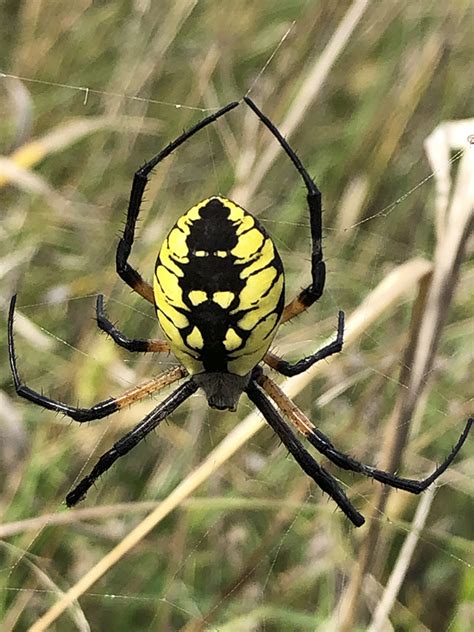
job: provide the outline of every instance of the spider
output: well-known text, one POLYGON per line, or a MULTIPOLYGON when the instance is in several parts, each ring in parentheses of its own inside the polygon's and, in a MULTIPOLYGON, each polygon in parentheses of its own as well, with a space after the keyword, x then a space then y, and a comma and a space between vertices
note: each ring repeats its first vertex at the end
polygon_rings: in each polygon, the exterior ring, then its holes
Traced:
POLYGON ((240 102, 232 102, 202 120, 182 134, 136 171, 132 185, 125 228, 116 250, 116 272, 135 292, 154 305, 165 339, 130 339, 109 321, 104 310, 104 296, 98 294, 96 306, 97 325, 119 345, 130 352, 172 352, 181 364, 114 398, 109 398, 89 408, 74 407, 47 397, 22 383, 18 372, 14 346, 13 325, 16 296, 11 299, 8 321, 9 360, 17 394, 47 409, 62 413, 81 423, 104 418, 124 407, 184 378, 182 383, 141 421, 101 456, 91 471, 65 497, 69 508, 82 500, 95 481, 121 457, 128 453, 199 388, 203 390, 211 408, 235 411, 241 394, 245 392, 306 474, 330 496, 354 525, 362 526, 364 519, 347 497, 337 480, 319 465, 291 430, 286 419, 325 457, 341 468, 365 475, 387 485, 417 494, 423 491, 447 469, 465 442, 473 422, 470 418, 457 443, 443 463, 428 477, 420 481, 396 476, 359 462, 336 448, 330 441, 263 371, 262 362, 286 377, 300 374, 319 361, 341 351, 343 345, 344 313, 339 310, 337 332, 334 340, 314 353, 292 364, 268 351, 279 324, 286 323, 308 308, 322 296, 325 282, 325 266, 322 249, 322 217, 321 194, 296 154, 276 127, 247 96, 244 101, 279 143, 302 179, 307 191, 312 246, 311 265, 311 283, 285 306, 283 265, 274 243, 254 216, 227 198, 215 195, 197 204, 180 217, 165 239, 157 256, 153 288, 129 263, 139 209, 150 172, 163 160, 198 132, 238 106, 240 102))

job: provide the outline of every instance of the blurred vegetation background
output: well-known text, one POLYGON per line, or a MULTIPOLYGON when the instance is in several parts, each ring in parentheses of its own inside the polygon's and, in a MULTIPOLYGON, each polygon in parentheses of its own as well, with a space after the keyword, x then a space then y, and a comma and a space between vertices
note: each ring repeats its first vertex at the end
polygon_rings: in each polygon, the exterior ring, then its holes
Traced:
MULTIPOLYGON (((327 283, 323 300, 278 334, 276 350, 295 360, 334 332, 338 308, 350 315, 397 266, 418 257, 431 261, 436 245, 434 179, 424 151, 424 140, 441 121, 472 117, 473 4, 466 0, 450 3, 343 0, 332 3, 297 0, 220 3, 215 1, 17 2, 6 0, 0 6, 0 71, 24 80, 0 75, 1 213, 0 238, 0 298, 5 318, 10 295, 19 292, 15 329, 20 375, 28 385, 62 401, 87 406, 134 385, 175 363, 172 357, 129 355, 100 333, 94 323, 95 295, 105 293, 109 317, 132 337, 159 337, 153 309, 116 278, 114 256, 135 169, 207 112, 248 92, 278 126, 286 121, 291 142, 323 192, 327 283)), ((413 554, 404 565, 400 557, 420 499, 403 492, 392 493, 385 504, 378 505, 379 484, 327 467, 347 486, 347 493, 371 521, 356 531, 288 457, 269 428, 260 432, 92 587, 50 630, 137 630, 468 630, 474 623, 472 441, 441 480, 413 554), (388 622, 375 629, 373 615, 398 562, 403 568, 388 622)), ((157 404, 147 399, 101 422, 79 425, 15 397, 8 365, 6 326, 1 326, 0 513, 0 616, 4 630, 25 630, 135 526, 158 500, 166 497, 252 409, 244 396, 236 414, 209 411, 202 396, 195 396, 152 435, 104 476, 76 512, 64 510, 64 495, 106 449, 157 404)), ((158 168, 148 189, 131 260, 150 279, 158 246, 178 215, 203 198, 221 191, 259 216, 278 245, 286 267, 289 298, 309 281, 309 227, 304 192, 297 174, 281 151, 267 163, 272 141, 243 104, 222 121, 193 139, 158 168)), ((408 287, 358 339, 322 370, 295 400, 340 448, 373 465, 383 465, 382 447, 393 428, 395 402, 401 402, 406 388, 401 377, 416 313, 416 287, 408 287)), ((400 473, 421 478, 446 456, 472 410, 473 264, 471 238, 452 284, 453 296, 436 353, 410 425, 400 473)))

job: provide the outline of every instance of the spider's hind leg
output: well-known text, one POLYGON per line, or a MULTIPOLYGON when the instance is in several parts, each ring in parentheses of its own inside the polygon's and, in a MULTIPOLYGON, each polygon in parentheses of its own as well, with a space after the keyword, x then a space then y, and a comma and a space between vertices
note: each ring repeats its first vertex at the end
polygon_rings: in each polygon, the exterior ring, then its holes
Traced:
POLYGON ((447 469, 461 449, 467 438, 474 422, 473 418, 468 419, 467 423, 456 444, 443 462, 427 477, 421 480, 400 477, 388 472, 374 468, 358 461, 351 456, 338 450, 332 443, 328 437, 317 428, 300 409, 279 387, 276 383, 267 376, 260 375, 257 382, 282 411, 295 427, 322 454, 339 467, 346 470, 359 473, 385 484, 415 494, 421 493, 430 485, 447 469))
POLYGON ((259 373, 254 374, 246 390, 247 395, 260 411, 265 419, 305 473, 309 475, 319 487, 333 499, 355 526, 361 526, 365 521, 363 517, 352 504, 336 480, 322 467, 318 464, 293 433, 279 412, 272 404, 267 396, 254 378, 258 378, 259 373))
POLYGON ((109 469, 115 461, 129 452, 139 443, 169 415, 196 391, 198 387, 192 380, 188 380, 174 391, 129 432, 114 444, 112 448, 103 454, 92 469, 91 473, 84 477, 66 496, 66 503, 68 507, 72 507, 85 497, 86 493, 99 477, 109 469))

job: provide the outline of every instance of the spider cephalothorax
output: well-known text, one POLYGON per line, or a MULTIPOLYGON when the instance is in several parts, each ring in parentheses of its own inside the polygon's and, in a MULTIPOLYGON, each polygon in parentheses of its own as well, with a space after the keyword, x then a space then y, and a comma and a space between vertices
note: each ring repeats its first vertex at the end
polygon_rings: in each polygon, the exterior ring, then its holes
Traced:
POLYGON ((209 405, 215 408, 234 410, 243 391, 256 406, 304 471, 329 495, 357 527, 365 520, 348 499, 336 479, 320 466, 292 432, 284 417, 321 453, 341 468, 363 474, 388 485, 417 494, 424 490, 450 465, 469 434, 474 419, 469 419, 456 445, 441 465, 428 477, 420 481, 399 477, 364 464, 337 450, 331 442, 263 371, 262 362, 288 377, 302 373, 315 363, 341 350, 343 345, 344 313, 339 311, 337 334, 333 342, 295 363, 288 362, 268 351, 279 324, 289 321, 322 297, 325 281, 325 264, 323 259, 321 194, 299 159, 278 130, 247 96, 245 102, 274 136, 298 172, 306 187, 312 240, 311 283, 284 307, 284 275, 282 263, 274 244, 256 218, 232 201, 220 196, 211 197, 194 206, 179 218, 164 241, 157 258, 153 288, 128 262, 143 194, 151 170, 192 136, 237 106, 239 102, 232 102, 199 122, 172 142, 136 172, 133 181, 124 233, 118 244, 116 256, 117 273, 131 288, 155 306, 166 340, 130 339, 115 327, 105 315, 102 295, 98 295, 96 311, 98 325, 122 347, 133 352, 172 352, 182 364, 115 398, 110 398, 90 408, 77 408, 51 399, 21 383, 16 364, 13 335, 15 297, 11 300, 8 323, 10 363, 16 390, 19 395, 48 409, 63 413, 80 422, 103 418, 124 407, 183 378, 188 378, 99 459, 90 473, 65 497, 68 507, 76 504, 100 476, 119 458, 130 451, 153 429, 199 388, 205 392, 209 405))

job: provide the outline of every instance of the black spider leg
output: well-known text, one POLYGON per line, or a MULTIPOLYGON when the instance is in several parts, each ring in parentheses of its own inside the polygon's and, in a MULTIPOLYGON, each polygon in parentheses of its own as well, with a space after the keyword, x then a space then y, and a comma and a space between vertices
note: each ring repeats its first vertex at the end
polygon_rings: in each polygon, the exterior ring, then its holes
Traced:
POLYGON ((76 421, 81 423, 104 418, 124 407, 166 386, 187 375, 187 371, 182 367, 176 367, 141 385, 130 389, 117 398, 108 398, 89 408, 74 407, 48 397, 21 383, 17 367, 14 343, 13 326, 16 295, 11 298, 8 320, 8 345, 10 366, 16 392, 20 396, 49 410, 64 414, 76 421))
POLYGON ((307 190, 307 201, 309 209, 312 245, 311 268, 312 283, 301 291, 297 298, 285 307, 282 318, 283 323, 309 307, 321 297, 324 288, 326 272, 322 249, 322 217, 321 194, 316 185, 304 167, 298 156, 268 117, 262 113, 253 101, 245 95, 244 100, 278 141, 290 159, 303 180, 307 190))
POLYGON ((336 338, 327 345, 310 355, 294 363, 291 363, 270 352, 265 355, 264 362, 280 373, 289 377, 297 375, 304 372, 317 362, 341 351, 344 340, 344 311, 338 311, 338 325, 336 338))
POLYGON ((169 352, 170 348, 167 342, 161 340, 143 339, 131 339, 123 333, 108 319, 104 309, 104 295, 97 295, 96 308, 96 318, 98 327, 112 338, 116 344, 131 352, 169 352))
POLYGON ((293 424, 318 451, 339 467, 343 469, 363 474, 389 486, 404 490, 417 495, 423 491, 432 483, 447 469, 463 446, 470 432, 474 419, 469 418, 464 429, 457 442, 446 459, 435 469, 433 473, 424 479, 420 480, 399 477, 395 475, 362 463, 347 454, 337 450, 328 437, 316 427, 291 399, 287 396, 277 384, 267 376, 255 371, 255 378, 261 387, 293 424))
POLYGON ((322 467, 318 464, 295 436, 282 417, 272 404, 268 398, 252 378, 246 390, 248 397, 260 411, 265 419, 300 466, 314 481, 317 485, 333 499, 355 526, 361 526, 365 521, 363 517, 354 507, 336 480, 322 467))
POLYGON ((77 486, 66 495, 66 503, 68 507, 72 507, 86 496, 87 492, 97 479, 109 469, 118 459, 126 454, 138 444, 168 416, 199 388, 192 380, 188 380, 164 400, 129 432, 113 445, 113 447, 101 456, 89 474, 81 480, 77 486))
POLYGON ((133 289, 150 302, 154 303, 152 286, 145 282, 139 273, 131 267, 128 261, 134 239, 135 228, 144 191, 151 171, 166 157, 200 130, 212 123, 229 111, 238 106, 239 102, 232 102, 199 122, 170 143, 154 157, 137 170, 134 176, 129 203, 126 222, 123 235, 118 244, 116 254, 116 269, 119 276, 133 289))
POLYGON ((461 449, 467 438, 474 422, 474 418, 469 418, 464 429, 455 445, 447 457, 429 476, 424 479, 420 480, 399 477, 386 471, 380 470, 362 463, 356 460, 349 455, 338 451, 326 435, 316 428, 306 435, 311 444, 322 454, 335 464, 341 468, 347 470, 360 473, 392 487, 404 490, 414 494, 419 494, 428 488, 451 464, 461 449))
POLYGON ((21 382, 17 368, 14 344, 13 327, 14 314, 16 299, 16 294, 11 298, 8 320, 8 341, 9 359, 11 371, 13 377, 15 389, 18 395, 30 401, 47 409, 62 413, 67 415, 76 421, 80 422, 84 422, 105 417, 118 410, 118 406, 113 398, 109 398, 101 402, 90 408, 83 408, 73 407, 58 401, 53 400, 46 396, 33 390, 21 382))

